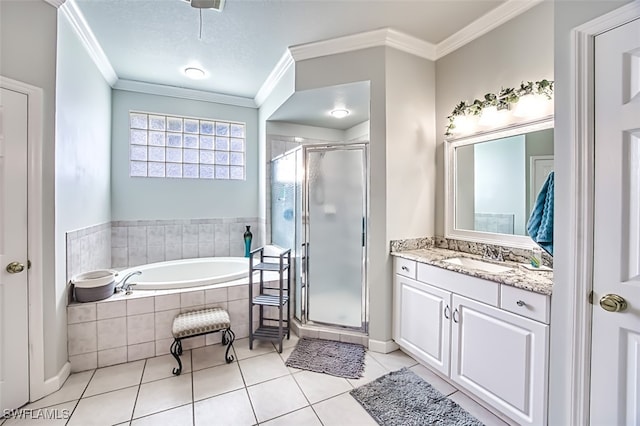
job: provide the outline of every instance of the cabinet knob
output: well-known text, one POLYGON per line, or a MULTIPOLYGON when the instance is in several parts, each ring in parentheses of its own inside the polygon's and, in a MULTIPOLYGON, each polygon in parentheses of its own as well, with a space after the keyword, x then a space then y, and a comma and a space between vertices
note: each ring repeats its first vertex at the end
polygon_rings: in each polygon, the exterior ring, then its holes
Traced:
POLYGON ((447 305, 444 310, 444 316, 446 319, 450 319, 450 309, 449 305, 447 305))
POLYGON ((409 268, 405 266, 403 266, 400 268, 404 271, 408 272, 409 270, 409 268))
POLYGON ((515 303, 519 306, 522 307, 526 305, 526 303, 524 301, 520 300, 519 300, 515 303))
POLYGON ((460 321, 458 320, 459 312, 457 308, 453 311, 452 318, 455 323, 457 323, 460 321))

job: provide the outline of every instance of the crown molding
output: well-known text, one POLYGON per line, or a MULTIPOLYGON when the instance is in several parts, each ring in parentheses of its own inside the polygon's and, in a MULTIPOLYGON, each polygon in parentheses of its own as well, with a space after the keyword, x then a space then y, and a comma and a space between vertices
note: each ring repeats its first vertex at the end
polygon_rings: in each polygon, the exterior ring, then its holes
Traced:
POLYGON ((431 60, 435 60, 436 46, 428 42, 390 28, 385 28, 321 41, 289 47, 289 50, 294 61, 298 61, 375 47, 387 46, 419 56, 431 60))
POLYGON ((465 45, 498 27, 542 2, 544 0, 507 0, 506 2, 485 14, 460 30, 439 43, 436 47, 436 59, 441 58, 465 45))
POLYGON ((257 107, 254 99, 205 91, 151 83, 122 79, 118 79, 112 87, 119 90, 171 97, 231 105, 243 107, 253 108, 257 107))
POLYGON ((262 85, 255 96, 254 99, 256 106, 259 107, 263 104, 290 67, 294 65, 294 60, 288 48, 287 49, 262 85))
POLYGON ((385 42, 385 46, 409 53, 413 55, 434 61, 437 59, 436 53, 437 49, 437 46, 433 44, 423 40, 393 29, 387 29, 387 34, 385 42))
POLYGON ((65 3, 65 0, 43 0, 46 2, 57 8, 58 8, 61 6, 65 3))
POLYGON ((118 79, 118 77, 111 64, 80 10, 74 0, 68 0, 59 8, 68 19, 73 29, 76 33, 93 61, 109 85, 113 87, 118 79))

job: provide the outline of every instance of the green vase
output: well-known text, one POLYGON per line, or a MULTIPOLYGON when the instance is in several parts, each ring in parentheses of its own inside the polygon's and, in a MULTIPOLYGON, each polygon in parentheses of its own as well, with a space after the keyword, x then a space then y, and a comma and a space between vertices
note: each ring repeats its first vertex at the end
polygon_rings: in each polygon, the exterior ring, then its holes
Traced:
POLYGON ((245 253, 245 257, 249 257, 250 255, 252 238, 252 234, 250 230, 250 226, 246 224, 246 230, 244 233, 245 253))

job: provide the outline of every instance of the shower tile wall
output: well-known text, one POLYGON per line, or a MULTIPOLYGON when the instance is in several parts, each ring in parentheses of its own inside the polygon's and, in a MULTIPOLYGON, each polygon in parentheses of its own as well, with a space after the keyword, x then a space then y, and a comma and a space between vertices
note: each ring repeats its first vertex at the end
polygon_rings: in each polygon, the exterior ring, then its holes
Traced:
POLYGON ((241 218, 229 218, 169 220, 123 221, 113 221, 111 228, 111 266, 115 268, 126 268, 148 263, 189 258, 220 256, 244 256, 244 246, 243 235, 246 229, 245 225, 250 225, 253 236, 252 249, 261 246, 261 231, 264 221, 256 217, 243 217, 241 218))
POLYGON ((92 270, 110 268, 111 264, 111 223, 103 223, 78 230, 67 232, 66 235, 67 281, 76 275, 80 273, 92 270))

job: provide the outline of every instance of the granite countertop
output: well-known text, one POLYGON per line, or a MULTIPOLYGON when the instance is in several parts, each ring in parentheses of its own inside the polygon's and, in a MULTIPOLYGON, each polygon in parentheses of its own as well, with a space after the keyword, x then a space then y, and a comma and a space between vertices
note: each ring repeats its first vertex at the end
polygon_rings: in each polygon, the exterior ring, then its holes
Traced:
POLYGON ((391 252, 391 255, 431 265, 456 272, 492 281, 511 286, 546 295, 552 295, 553 279, 553 270, 546 271, 542 270, 536 271, 525 268, 523 264, 509 261, 499 262, 493 262, 485 260, 480 256, 462 252, 439 248, 428 248, 426 249, 421 249, 391 252), (499 273, 492 273, 480 270, 465 267, 442 261, 454 257, 465 257, 512 268, 513 270, 499 273))

